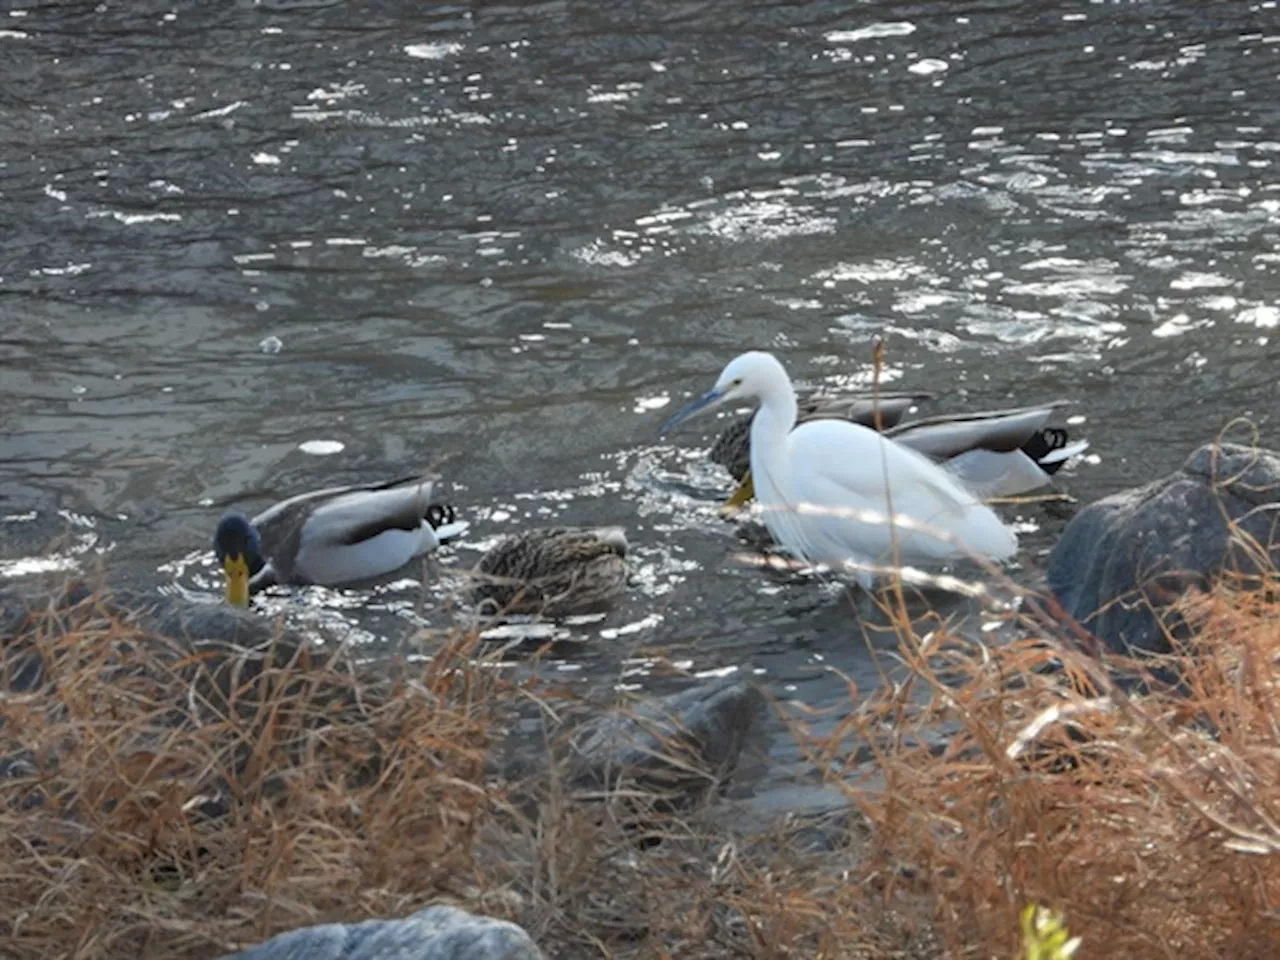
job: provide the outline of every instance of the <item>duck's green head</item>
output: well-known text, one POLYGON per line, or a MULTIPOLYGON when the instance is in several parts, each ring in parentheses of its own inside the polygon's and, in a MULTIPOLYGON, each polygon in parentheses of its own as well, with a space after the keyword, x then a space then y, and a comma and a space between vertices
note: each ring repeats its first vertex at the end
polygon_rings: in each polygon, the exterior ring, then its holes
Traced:
POLYGON ((215 553, 226 577, 226 600, 234 606, 247 607, 249 602, 249 580, 252 572, 262 567, 261 544, 258 532, 244 515, 237 512, 230 512, 222 517, 216 529, 214 540, 215 553))

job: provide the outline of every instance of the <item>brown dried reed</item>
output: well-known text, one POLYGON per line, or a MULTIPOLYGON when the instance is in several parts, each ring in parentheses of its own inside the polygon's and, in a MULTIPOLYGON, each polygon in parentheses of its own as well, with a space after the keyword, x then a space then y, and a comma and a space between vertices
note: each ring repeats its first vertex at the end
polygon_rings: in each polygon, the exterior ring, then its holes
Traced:
MULTIPOLYGON (((996 648, 939 631, 927 643, 903 634, 900 653, 911 668, 908 683, 878 692, 850 715, 836 737, 874 744, 883 787, 848 791, 873 828, 860 879, 876 886, 886 907, 904 899, 930 908, 920 921, 931 925, 950 956, 1016 956, 1019 911, 1030 902, 1059 908, 1084 941, 1079 957, 1274 957, 1280 928, 1280 718, 1277 707, 1280 606, 1275 588, 1243 591, 1228 577, 1211 592, 1187 594, 1177 605, 1198 639, 1158 665, 1109 655, 1057 619, 1023 617, 1027 639, 996 648), (1121 686, 1118 675, 1138 681, 1121 686)), ((842 750, 828 741, 808 746, 830 759, 842 750)))
POLYGON ((395 914, 472 879, 471 837, 486 796, 481 786, 491 682, 470 666, 465 637, 443 647, 426 667, 364 676, 341 649, 311 649, 279 634, 254 650, 216 642, 192 644, 150 634, 93 596, 67 611, 30 618, 18 636, 6 638, 6 660, 39 664, 44 681, 32 689, 0 695, 0 838, 0 953, 23 957, 208 957, 293 927, 324 920, 395 914))
POLYGON ((386 664, 372 674, 339 649, 307 648, 280 637, 255 650, 165 641, 92 600, 59 617, 34 618, 6 645, 6 657, 38 657, 44 683, 0 696, 0 789, 4 855, 0 868, 0 954, 24 957, 213 957, 305 923, 399 915, 440 899, 519 921, 553 957, 1014 957, 1021 909, 1030 901, 1060 909, 1084 943, 1079 957, 1270 957, 1280 927, 1280 732, 1275 691, 1280 619, 1277 589, 1241 591, 1228 582, 1179 602, 1200 636, 1196 646, 1162 665, 1183 678, 1176 691, 1151 675, 1149 666, 1103 654, 1057 621, 1022 613, 1024 639, 996 648, 940 629, 922 640, 902 617, 899 655, 911 669, 908 680, 857 699, 835 734, 819 743, 796 724, 799 741, 826 770, 873 752, 880 779, 874 787, 844 781, 852 815, 827 845, 802 846, 792 825, 746 831, 718 800, 678 813, 645 805, 634 789, 590 802, 574 798, 550 760, 531 783, 497 785, 485 765, 503 711, 525 694, 477 660, 474 637, 451 635, 424 665, 386 664), (1115 684, 1118 668, 1147 679, 1146 691, 1115 684))

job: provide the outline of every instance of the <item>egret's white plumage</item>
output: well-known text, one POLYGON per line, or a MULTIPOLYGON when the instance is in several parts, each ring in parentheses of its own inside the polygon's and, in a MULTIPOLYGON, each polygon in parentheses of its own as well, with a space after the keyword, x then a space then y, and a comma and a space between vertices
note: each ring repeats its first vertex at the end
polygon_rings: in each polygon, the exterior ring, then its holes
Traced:
POLYGON ((922 454, 857 423, 836 419, 820 419, 796 424, 797 404, 792 382, 780 362, 771 354, 752 350, 727 364, 712 390, 670 420, 664 430, 694 414, 728 400, 757 399, 760 405, 751 423, 751 473, 765 523, 774 539, 802 560, 852 570, 866 588, 874 581, 867 567, 930 564, 971 555, 999 561, 1016 553, 1017 538, 992 510, 948 472, 922 454), (895 524, 884 522, 892 512, 895 524))

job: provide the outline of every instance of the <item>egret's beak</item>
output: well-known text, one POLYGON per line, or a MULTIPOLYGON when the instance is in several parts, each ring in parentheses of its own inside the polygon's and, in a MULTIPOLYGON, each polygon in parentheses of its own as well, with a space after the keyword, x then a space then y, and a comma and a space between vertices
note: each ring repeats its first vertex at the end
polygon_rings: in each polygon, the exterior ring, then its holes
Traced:
POLYGON ((247 607, 249 603, 249 568, 246 559, 241 555, 228 555, 223 562, 223 567, 226 578, 226 599, 229 604, 240 607, 247 607))
POLYGON ((698 413, 713 407, 724 400, 726 395, 724 389, 713 389, 695 400, 669 419, 659 430, 659 435, 665 434, 681 423, 689 419, 698 413))
POLYGON ((754 487, 750 471, 748 470, 733 493, 720 508, 720 514, 727 516, 744 505, 754 497, 754 487))

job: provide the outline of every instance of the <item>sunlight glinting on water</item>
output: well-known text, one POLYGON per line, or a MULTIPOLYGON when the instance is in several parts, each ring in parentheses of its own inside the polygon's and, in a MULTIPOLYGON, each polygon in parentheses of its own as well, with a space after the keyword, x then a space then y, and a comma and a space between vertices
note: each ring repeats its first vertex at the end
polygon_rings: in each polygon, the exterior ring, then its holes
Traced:
MULTIPOLYGON (((410 568, 372 591, 312 590, 303 601, 273 596, 267 610, 343 623, 364 643, 450 620, 450 599, 482 552, 509 532, 554 524, 625 525, 633 582, 618 610, 557 625, 512 625, 575 651, 549 655, 573 680, 615 682, 614 666, 642 645, 663 645, 685 672, 752 671, 791 695, 821 701, 831 667, 871 671, 862 635, 871 615, 768 557, 752 524, 719 515, 731 480, 706 454, 729 411, 659 439, 656 428, 743 348, 774 349, 806 388, 931 392, 907 417, 1073 400, 1059 421, 1092 443, 1053 483, 1081 503, 1165 473, 1237 413, 1265 419, 1275 406, 1280 145, 1270 98, 1280 44, 1259 3, 1224 11, 1220 32, 1173 3, 1084 4, 1030 27, 1017 12, 960 4, 712 6, 679 20, 653 9, 650 30, 597 12, 513 7, 483 18, 451 9, 389 8, 356 31, 337 7, 298 13, 218 4, 157 18, 164 44, 115 8, 32 7, 0 34, 32 109, 12 112, 0 160, 10 254, 0 271, 6 356, 1 576, 16 581, 39 569, 76 570, 93 551, 109 550, 118 576, 214 603, 222 588, 208 538, 220 511, 233 503, 251 513, 292 492, 441 466, 445 492, 473 528, 439 555, 439 575, 410 568), (44 548, 70 530, 72 547, 44 548)), ((1031 583, 1071 507, 1065 500, 997 505, 1024 543, 1011 575, 1031 583)), ((963 593, 980 578, 947 571, 963 593)))

